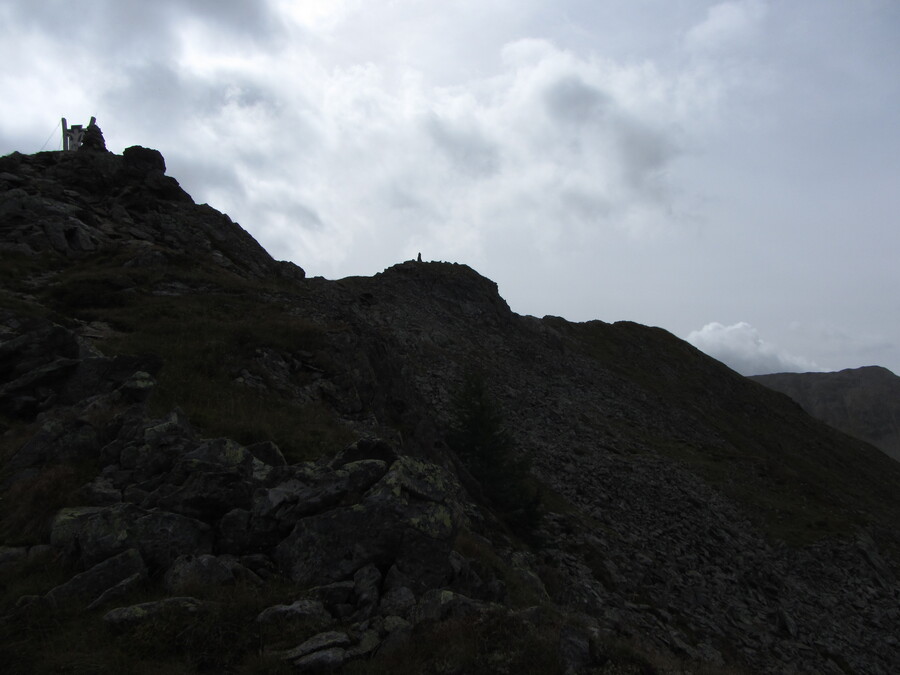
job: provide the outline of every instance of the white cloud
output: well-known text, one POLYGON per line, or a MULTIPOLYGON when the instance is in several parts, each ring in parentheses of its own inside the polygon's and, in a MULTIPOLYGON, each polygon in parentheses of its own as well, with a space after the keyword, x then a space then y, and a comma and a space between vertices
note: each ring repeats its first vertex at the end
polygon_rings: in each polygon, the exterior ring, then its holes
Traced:
POLYGON ((710 7, 704 20, 690 29, 686 36, 687 46, 692 49, 713 51, 726 48, 747 46, 757 34, 767 12, 767 7, 763 0, 729 0, 710 7))
POLYGON ((741 322, 727 326, 717 322, 711 322, 700 329, 692 332, 686 337, 687 341, 710 356, 722 362, 743 375, 753 375, 780 372, 801 372, 822 371, 820 367, 805 358, 793 355, 762 339, 756 328, 745 322, 741 322))
POLYGON ((157 0, 95 0, 85 3, 0 1, 0 118, 0 154, 59 146, 58 117, 85 124, 95 114, 113 151, 138 143, 159 149, 184 189, 240 222, 276 257, 292 259, 314 275, 369 274, 414 255, 464 261, 496 280, 516 311, 578 318, 636 319, 685 333, 708 317, 734 311, 774 327, 796 318, 810 324, 827 318, 851 334, 882 335, 875 347, 808 334, 769 333, 768 338, 828 365, 878 362, 898 369, 898 325, 896 249, 897 163, 900 139, 892 116, 900 96, 896 36, 900 13, 897 2, 846 3, 839 0, 655 0, 637 3, 519 0, 373 3, 360 0, 157 0))

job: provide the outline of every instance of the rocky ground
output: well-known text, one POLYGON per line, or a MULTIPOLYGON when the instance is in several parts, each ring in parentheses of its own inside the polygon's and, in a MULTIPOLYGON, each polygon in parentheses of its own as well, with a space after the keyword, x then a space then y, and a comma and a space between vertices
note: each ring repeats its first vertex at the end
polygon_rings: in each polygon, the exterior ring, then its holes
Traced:
POLYGON ((898 556, 900 474, 895 461, 813 420, 784 398, 746 380, 663 331, 632 324, 578 323, 513 315, 493 283, 462 264, 405 262, 371 278, 307 279, 300 267, 272 260, 238 224, 184 194, 156 151, 135 147, 118 156, 100 150, 0 157, 0 406, 3 508, 0 530, 3 613, 0 652, 13 672, 198 672, 634 672, 893 673, 900 669, 898 556), (454 393, 471 370, 482 374, 520 456, 531 457, 533 487, 541 494, 540 520, 525 530, 505 522, 490 493, 446 442, 454 417, 454 393))

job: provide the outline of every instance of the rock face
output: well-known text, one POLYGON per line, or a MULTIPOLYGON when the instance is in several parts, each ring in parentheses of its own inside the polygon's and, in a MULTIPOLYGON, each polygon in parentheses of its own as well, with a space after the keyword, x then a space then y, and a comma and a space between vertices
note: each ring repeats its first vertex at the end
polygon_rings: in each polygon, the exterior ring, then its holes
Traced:
POLYGON ((81 152, 48 152, 27 156, 16 153, 0 158, 0 191, 4 192, 0 212, 0 250, 33 254, 52 251, 74 259, 101 252, 119 252, 126 256, 126 264, 139 266, 199 255, 209 256, 218 265, 240 275, 258 277, 273 275, 302 279, 304 272, 291 263, 277 264, 250 236, 227 217, 205 205, 196 205, 175 179, 165 175, 165 161, 158 151, 137 146, 127 148, 121 157, 107 152, 98 127, 96 133, 86 133, 81 152))
POLYGON ((806 410, 809 414, 838 429, 870 443, 900 462, 900 378, 885 368, 871 366, 830 373, 784 373, 756 376, 751 379, 789 396, 806 410))
POLYGON ((367 659, 378 672, 741 672, 894 673, 900 663, 898 577, 900 468, 888 458, 816 421, 780 395, 740 377, 663 331, 627 323, 571 322, 514 315, 491 282, 463 264, 403 262, 371 278, 306 279, 300 269, 274 261, 228 217, 193 202, 170 177, 161 153, 137 146, 123 152, 46 153, 0 157, 0 504, 0 658, 12 672, 48 672, 72 666, 51 661, 57 648, 34 645, 50 624, 98 645, 85 662, 111 652, 110 670, 139 654, 148 670, 256 671, 289 667, 300 672, 365 672, 367 659), (543 497, 538 523, 523 531, 492 507, 491 492, 446 445, 459 385, 472 370, 481 372, 517 452, 531 458, 533 484, 543 497))

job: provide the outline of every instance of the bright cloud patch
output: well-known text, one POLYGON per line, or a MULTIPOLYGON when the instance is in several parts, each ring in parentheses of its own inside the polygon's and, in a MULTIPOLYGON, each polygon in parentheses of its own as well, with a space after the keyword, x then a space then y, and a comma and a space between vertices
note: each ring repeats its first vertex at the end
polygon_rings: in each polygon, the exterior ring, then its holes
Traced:
POLYGON ((728 326, 716 322, 705 325, 702 329, 690 333, 686 340, 710 356, 722 362, 743 375, 752 375, 782 372, 806 372, 823 370, 813 362, 788 353, 761 338, 757 330, 745 321, 728 326))

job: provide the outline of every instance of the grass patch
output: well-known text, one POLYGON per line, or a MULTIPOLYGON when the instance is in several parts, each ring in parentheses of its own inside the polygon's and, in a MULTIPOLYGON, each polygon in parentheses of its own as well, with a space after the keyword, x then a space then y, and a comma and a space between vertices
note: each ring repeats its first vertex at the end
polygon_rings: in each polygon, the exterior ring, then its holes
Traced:
POLYGON ((178 405, 206 436, 227 436, 245 444, 265 440, 276 442, 289 461, 312 459, 352 441, 353 435, 341 422, 337 414, 317 402, 299 402, 293 393, 321 376, 328 364, 328 328, 291 314, 283 293, 283 281, 249 281, 226 272, 200 268, 185 259, 154 268, 123 268, 121 257, 98 257, 60 272, 55 284, 43 291, 43 300, 55 310, 83 321, 103 321, 115 330, 98 345, 104 353, 152 355, 163 365, 156 374, 158 383, 150 402, 152 414, 164 414, 178 405), (253 387, 240 381, 245 368, 253 374, 253 387))
POLYGON ((3 511, 0 517, 0 541, 7 545, 31 545, 47 541, 53 516, 62 508, 74 504, 74 493, 96 473, 96 466, 64 464, 42 466, 36 474, 16 481, 2 496, 3 511))
MULTIPOLYGON (((130 628, 113 630, 102 621, 106 609, 93 612, 65 609, 53 610, 38 606, 16 612, 14 619, 0 624, 0 656, 3 660, 5 673, 97 673, 124 672, 135 674, 221 672, 245 673, 290 672, 272 659, 261 656, 265 636, 254 619, 265 607, 291 601, 298 592, 294 584, 271 581, 261 588, 242 584, 221 588, 194 589, 193 596, 209 601, 209 606, 198 614, 186 615, 173 611, 164 612, 130 628)), ((293 647, 316 632, 308 626, 287 626, 278 638, 293 647)), ((121 606, 162 598, 161 588, 136 594, 120 602, 121 606)), ((39 592, 44 592, 66 578, 59 573, 49 584, 41 583, 39 592)), ((29 577, 19 570, 17 578, 47 581, 50 577, 33 574, 29 577)))

